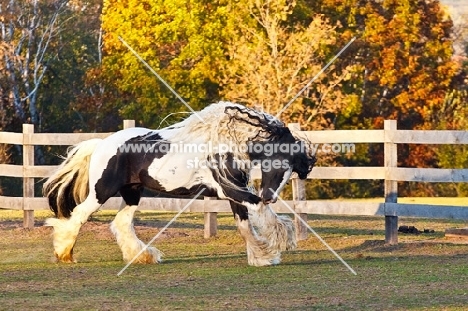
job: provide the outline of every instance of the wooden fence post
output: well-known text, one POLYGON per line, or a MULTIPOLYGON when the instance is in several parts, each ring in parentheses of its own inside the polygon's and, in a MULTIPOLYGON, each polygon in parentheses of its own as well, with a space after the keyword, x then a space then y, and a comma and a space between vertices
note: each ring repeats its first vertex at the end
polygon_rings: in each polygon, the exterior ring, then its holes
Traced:
MULTIPOLYGON (((293 201, 295 202, 294 206, 296 207, 298 201, 306 201, 306 186, 305 180, 301 180, 297 178, 293 178, 292 183, 293 201)), ((294 223, 296 231, 296 238, 298 241, 302 240, 306 240, 308 237, 308 228, 302 223, 301 219, 307 222, 308 214, 306 213, 297 213, 294 218, 294 223)), ((300 131, 300 123, 292 123, 287 125, 292 132, 296 131, 300 131)))
POLYGON ((135 120, 123 120, 123 129, 126 129, 135 127, 135 120))
MULTIPOLYGON (((388 170, 398 166, 397 153, 397 145, 390 140, 390 133, 386 131, 393 131, 397 130, 397 124, 396 120, 385 120, 384 123, 385 136, 384 151, 384 165, 386 169, 386 175, 384 188, 385 202, 388 203, 397 203, 398 193, 398 185, 397 181, 388 179, 388 170)), ((393 245, 398 243, 398 216, 392 215, 385 215, 385 243, 393 245)))
MULTIPOLYGON (((216 236, 217 232, 217 212, 204 212, 204 238, 207 239, 211 237, 216 236)), ((204 197, 204 200, 217 200, 217 198, 213 197, 204 197)))
POLYGON ((34 166, 34 145, 31 145, 30 139, 28 138, 29 134, 34 133, 34 125, 30 124, 23 124, 23 202, 22 206, 23 212, 23 227, 30 229, 34 228, 34 210, 28 210, 24 208, 26 207, 25 200, 27 198, 34 198, 34 177, 26 177, 26 167, 30 166, 34 166))
MULTIPOLYGON (((302 223, 301 219, 307 222, 308 218, 308 213, 297 213, 294 219, 294 223, 296 231, 296 238, 298 241, 302 240, 306 240, 308 237, 308 228, 302 223)), ((306 201, 306 192, 305 181, 297 178, 293 178, 292 181, 293 200, 295 203, 295 207, 299 201, 306 201)))

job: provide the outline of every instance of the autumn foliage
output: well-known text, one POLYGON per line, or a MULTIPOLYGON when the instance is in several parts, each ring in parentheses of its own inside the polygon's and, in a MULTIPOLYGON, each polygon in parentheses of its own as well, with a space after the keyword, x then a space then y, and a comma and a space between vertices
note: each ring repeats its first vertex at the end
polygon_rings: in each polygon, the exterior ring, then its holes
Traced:
MULTIPOLYGON (((28 70, 24 71, 25 58, 38 49, 17 48, 24 33, 19 17, 36 21, 34 15, 12 13, 30 7, 31 1, 13 0, 0 5, 0 27, 3 39, 0 43, 0 122, 1 128, 15 128, 12 122, 15 118, 36 123, 39 131, 112 131, 117 129, 123 118, 136 119, 138 125, 155 128, 167 125, 184 116, 188 109, 123 45, 124 40, 170 85, 196 110, 218 100, 231 100, 272 113, 287 122, 299 122, 304 129, 380 129, 385 119, 396 119, 400 129, 464 129, 468 127, 462 116, 468 115, 466 105, 466 66, 453 58, 453 23, 446 9, 434 0, 285 0, 193 1, 171 0, 52 0, 41 3, 41 21, 48 21, 57 16, 53 24, 37 23, 35 43, 38 48, 48 25, 54 25, 54 31, 41 63, 29 62, 28 70), (316 75, 353 37, 355 42, 322 74, 316 75), (15 94, 13 81, 19 81, 20 95, 15 94), (34 65, 43 76, 34 76, 34 65), (7 37, 8 29, 13 29, 14 36, 7 37), (302 90, 296 101, 290 101, 302 90), (314 77, 313 83, 302 89, 314 77)), ((449 165, 453 152, 413 145, 400 148, 401 166, 433 167, 449 165)), ((335 165, 381 165, 383 146, 360 146, 356 154, 322 159, 335 165)), ((314 195, 325 197, 335 197, 351 193, 355 195, 376 195, 382 185, 351 185, 343 183, 337 187, 314 186, 314 195)), ((410 188, 409 192, 433 194, 434 190, 410 188)))

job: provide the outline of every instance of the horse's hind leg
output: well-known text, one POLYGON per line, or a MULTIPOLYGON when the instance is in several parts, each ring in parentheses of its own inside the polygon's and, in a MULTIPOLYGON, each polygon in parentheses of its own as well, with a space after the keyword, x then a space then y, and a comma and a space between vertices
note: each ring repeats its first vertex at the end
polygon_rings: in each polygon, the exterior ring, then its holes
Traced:
POLYGON ((69 219, 48 218, 45 225, 54 227, 53 239, 54 253, 59 262, 71 263, 75 262, 73 258, 73 249, 81 226, 87 221, 89 216, 98 209, 99 209, 100 205, 96 200, 88 196, 88 198, 83 202, 75 207, 69 219))
POLYGON ((261 205, 257 212, 253 212, 250 218, 253 222, 254 226, 258 228, 259 235, 265 238, 269 242, 270 246, 281 251, 296 249, 297 243, 293 221, 287 216, 278 215, 271 209, 269 205, 261 205))
POLYGON ((136 235, 134 230, 133 221, 134 214, 138 206, 139 196, 140 190, 133 188, 127 188, 120 191, 124 199, 123 204, 116 216, 110 227, 112 232, 115 236, 118 244, 122 252, 124 261, 128 262, 132 261, 136 263, 156 263, 161 262, 162 252, 154 247, 146 246, 136 235))

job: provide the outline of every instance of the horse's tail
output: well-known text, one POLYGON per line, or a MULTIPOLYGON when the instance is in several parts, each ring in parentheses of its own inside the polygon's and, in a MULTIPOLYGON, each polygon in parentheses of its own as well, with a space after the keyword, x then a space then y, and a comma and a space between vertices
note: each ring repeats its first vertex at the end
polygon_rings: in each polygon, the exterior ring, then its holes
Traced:
POLYGON ((50 208, 57 218, 69 218, 74 208, 79 204, 85 200, 89 192, 89 165, 91 156, 97 145, 103 139, 92 139, 80 143, 74 146, 69 150, 65 159, 55 172, 43 185, 43 195, 48 198, 50 208))

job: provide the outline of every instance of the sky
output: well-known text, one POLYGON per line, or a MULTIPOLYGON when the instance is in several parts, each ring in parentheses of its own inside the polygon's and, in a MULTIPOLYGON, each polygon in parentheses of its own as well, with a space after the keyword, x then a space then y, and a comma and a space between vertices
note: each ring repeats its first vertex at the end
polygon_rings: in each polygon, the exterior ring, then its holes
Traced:
POLYGON ((454 47, 456 55, 461 55, 463 51, 461 42, 468 41, 468 0, 441 0, 440 2, 444 5, 448 6, 451 17, 454 22, 455 29, 460 28, 463 24, 465 27, 465 31, 464 35, 459 35, 460 39, 456 40, 454 47))

